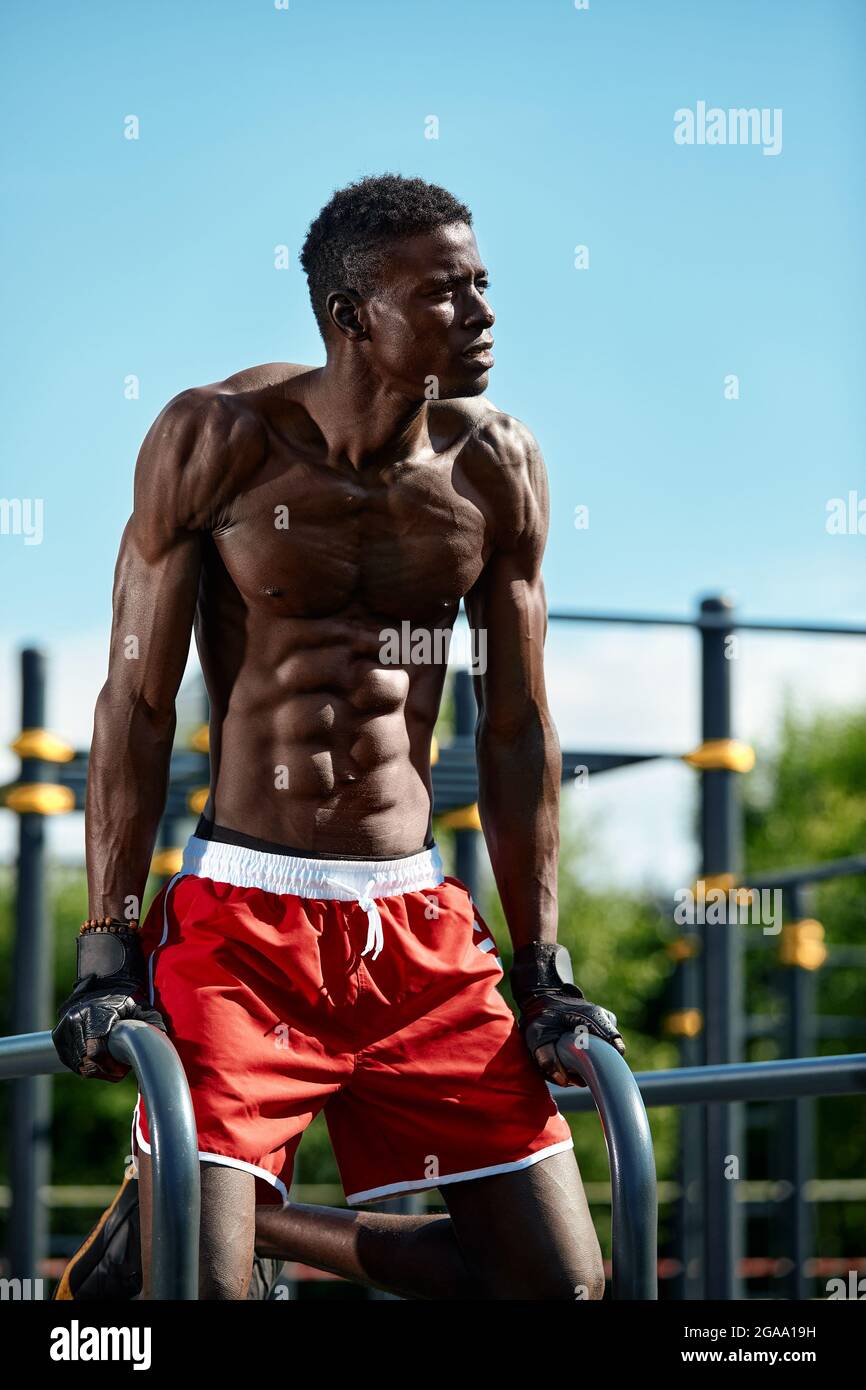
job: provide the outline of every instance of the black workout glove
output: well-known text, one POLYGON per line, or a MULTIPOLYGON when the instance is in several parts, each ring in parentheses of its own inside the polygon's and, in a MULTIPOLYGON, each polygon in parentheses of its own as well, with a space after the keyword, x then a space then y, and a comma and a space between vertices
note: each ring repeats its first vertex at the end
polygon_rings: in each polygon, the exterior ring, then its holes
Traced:
POLYGON ((115 1059, 108 1049, 106 1039, 113 1025, 120 1020, 138 1019, 166 1031, 164 1022, 158 1012, 138 1002, 135 996, 143 992, 146 981, 146 969, 138 932, 123 924, 98 930, 88 929, 77 938, 77 982, 72 992, 60 1007, 59 1020, 51 1035, 60 1060, 71 1070, 86 1077, 119 1082, 128 1073, 129 1067, 115 1059))
POLYGON ((552 1082, 559 1085, 586 1084, 576 1072, 565 1072, 555 1044, 564 1036, 577 1032, 578 1041, 588 1033, 603 1039, 624 1055, 625 1047, 613 1013, 587 1000, 580 989, 574 984, 571 962, 567 949, 562 944, 534 941, 516 950, 509 978, 513 995, 520 1011, 518 1023, 526 1044, 543 1074, 552 1082))

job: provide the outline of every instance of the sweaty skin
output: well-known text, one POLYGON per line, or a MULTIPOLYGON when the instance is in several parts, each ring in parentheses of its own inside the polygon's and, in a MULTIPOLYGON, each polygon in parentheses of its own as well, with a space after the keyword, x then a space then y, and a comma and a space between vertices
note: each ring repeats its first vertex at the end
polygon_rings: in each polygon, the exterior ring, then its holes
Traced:
POLYGON ((107 912, 134 885, 126 875, 142 842, 125 815, 128 779, 134 783, 168 734, 177 678, 185 663, 191 618, 211 704, 211 791, 206 813, 220 824, 317 853, 389 858, 422 848, 431 824, 430 746, 446 669, 444 663, 392 665, 381 659, 388 631, 451 629, 463 595, 477 624, 492 627, 495 650, 489 653, 492 714, 512 729, 540 707, 544 609, 538 567, 547 505, 541 465, 524 429, 480 400, 436 401, 418 412, 412 439, 392 457, 360 466, 329 456, 327 442, 304 404, 318 371, 282 364, 245 371, 217 385, 187 392, 165 410, 146 439, 137 470, 134 513, 124 535, 117 573, 111 675, 99 702, 95 756, 100 767, 104 732, 112 766, 108 808, 94 807, 100 828, 94 887, 107 912), (130 634, 140 639, 137 659, 125 659, 130 634), (116 761, 129 748, 128 768, 116 761))
MULTIPOLYGON (((136 469, 133 513, 124 532, 115 577, 109 673, 96 707, 85 813, 90 915, 122 917, 129 901, 140 903, 166 793, 177 696, 193 627, 211 704, 211 790, 205 813, 220 824, 314 854, 389 858, 421 849, 431 824, 430 745, 445 673, 445 664, 385 664, 381 633, 393 628, 451 629, 461 597, 472 627, 485 633, 487 670, 476 679, 479 812, 513 945, 555 938, 561 755, 544 687, 545 594, 540 567, 549 520, 544 460, 530 431, 483 398, 493 314, 485 298, 486 277, 471 230, 461 223, 403 241, 390 257, 389 294, 360 302, 346 292, 330 295, 331 331, 325 368, 270 364, 182 394, 166 407, 145 438, 136 469), (432 381, 444 399, 427 400, 432 381)), ((101 1044, 90 1044, 106 1075, 118 1074, 101 1044)), ((551 1045, 544 1057, 551 1078, 565 1082, 551 1045)))
MULTIPOLYGON (((556 938, 556 886, 561 758, 544 686, 545 594, 540 568, 548 524, 548 481, 531 431, 485 400, 493 314, 486 300, 486 274, 470 227, 456 223, 398 242, 389 254, 386 286, 365 299, 348 289, 328 295, 325 367, 269 364, 181 394, 166 407, 147 435, 136 468, 133 513, 125 530, 116 569, 109 675, 96 707, 85 813, 91 915, 123 917, 129 899, 140 904, 165 798, 178 692, 193 630, 210 700, 211 789, 205 813, 221 825, 318 856, 390 858, 421 850, 431 828, 431 741, 446 664, 388 664, 381 653, 388 629, 451 629, 462 597, 471 626, 486 634, 486 672, 476 677, 479 814, 513 944, 556 938)), ((567 1151, 517 1172, 455 1184, 442 1190, 454 1222, 429 1232, 444 1261, 435 1274, 428 1241, 407 1230, 405 1274, 392 1283, 411 1297, 435 1297, 456 1262, 488 1297, 574 1298, 577 1284, 599 1298, 604 1286, 600 1255, 573 1154, 567 1151)), ((253 1239, 254 1194, 251 1174, 203 1165, 203 1297, 244 1298, 253 1239)), ((380 1218, 357 1212, 313 1221, 322 1264, 352 1277, 368 1277, 394 1237, 380 1218)), ((310 1252, 312 1235, 287 1212, 267 1218, 269 1249, 310 1252)), ((101 1042, 88 1044, 89 1056, 109 1080, 124 1074, 101 1042)), ((552 1043, 534 1054, 548 1079, 568 1084, 552 1043)), ((142 1156, 142 1219, 148 1231, 149 1162, 142 1156)))

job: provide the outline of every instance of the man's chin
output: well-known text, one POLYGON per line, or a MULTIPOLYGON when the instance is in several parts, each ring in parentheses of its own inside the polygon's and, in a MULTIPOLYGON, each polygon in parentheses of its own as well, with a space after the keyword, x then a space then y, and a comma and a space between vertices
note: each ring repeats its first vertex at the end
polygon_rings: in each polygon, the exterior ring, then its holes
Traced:
POLYGON ((445 384, 440 382, 439 399, 456 399, 483 395, 489 383, 490 369, 486 369, 482 373, 474 372, 457 381, 445 384))

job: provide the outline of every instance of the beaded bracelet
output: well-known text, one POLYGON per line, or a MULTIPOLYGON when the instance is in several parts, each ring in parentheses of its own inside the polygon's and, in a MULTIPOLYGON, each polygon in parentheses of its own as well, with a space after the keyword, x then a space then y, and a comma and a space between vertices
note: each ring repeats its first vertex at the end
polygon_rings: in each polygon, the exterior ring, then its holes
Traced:
POLYGON ((81 924, 78 934, 105 933, 117 933, 124 930, 135 932, 140 930, 140 923, 135 919, 123 920, 107 917, 89 919, 81 924))

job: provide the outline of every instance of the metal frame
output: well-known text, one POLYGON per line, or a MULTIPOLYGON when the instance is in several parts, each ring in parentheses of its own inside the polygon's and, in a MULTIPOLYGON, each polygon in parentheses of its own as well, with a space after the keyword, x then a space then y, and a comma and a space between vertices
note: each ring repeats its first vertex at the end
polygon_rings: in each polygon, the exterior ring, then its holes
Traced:
MULTIPOLYGON (((646 1106, 683 1105, 865 1093, 866 1089, 866 1054, 683 1069, 634 1074, 617 1051, 592 1035, 579 1045, 575 1039, 560 1041, 557 1046, 562 1062, 582 1077, 586 1089, 551 1087, 552 1093, 562 1111, 581 1112, 597 1108, 603 1129, 610 1167, 612 1202, 612 1295, 618 1301, 657 1300, 657 1198, 654 1153, 646 1106)), ((200 1176, 194 1116, 186 1077, 172 1044, 161 1031, 139 1021, 119 1022, 110 1033, 110 1051, 133 1068, 147 1104, 152 1147, 153 1199, 152 1287, 154 1299, 195 1301, 198 1295, 198 1237, 200 1218, 200 1176)), ((0 1038, 0 1081, 65 1071, 56 1054, 50 1032, 0 1038)))
MULTIPOLYGON (((614 1298, 654 1298, 656 1232, 654 1162, 644 1106, 707 1105, 716 1110, 731 1109, 730 1103, 752 1100, 781 1100, 801 1108, 809 1098, 866 1093, 866 1053, 713 1066, 698 1066, 632 1075, 621 1056, 606 1044, 590 1037, 587 1047, 558 1043, 559 1055, 590 1085, 590 1090, 553 1087, 552 1092, 561 1110, 574 1113, 599 1108, 610 1158, 612 1189, 614 1298), (650 1165, 653 1191, 649 1197, 650 1165)), ((792 1297, 808 1298, 802 1279, 802 1264, 808 1253, 808 1217, 797 1214, 798 1238, 794 1251, 795 1265, 792 1297)), ((729 1180, 729 1206, 735 1201, 735 1183, 729 1180)))
MULTIPOLYGON (((866 1052, 847 1055, 788 1059, 707 1067, 691 1067, 631 1074, 646 1107, 761 1100, 775 1100, 822 1096, 866 1093, 866 1052)), ((581 1089, 553 1087, 553 1092, 560 1109, 577 1112, 592 1110, 594 1098, 581 1089)), ((579 1056, 581 1051, 596 1055, 596 1042, 591 1037, 589 1048, 571 1049, 570 1055, 581 1070, 579 1056)))
POLYGON ((612 1204, 612 1298, 625 1301, 657 1300, 657 1194, 655 1160, 649 1121, 637 1080, 621 1055, 609 1044, 591 1036, 584 1047, 571 1040, 561 1040, 556 1044, 560 1059, 569 1069, 578 1071, 588 1089, 552 1088, 561 1108, 597 1108, 606 1140, 611 1178, 612 1204), (572 1096, 586 1102, 579 1107, 567 1104, 572 1096))
MULTIPOLYGON (((147 1107, 151 1143, 153 1200, 151 1285, 153 1299, 195 1301, 198 1297, 198 1257, 200 1214, 200 1176, 195 1121, 187 1079, 174 1047, 162 1031, 140 1021, 123 1021, 113 1026, 108 1044, 113 1056, 132 1067, 147 1107)), ((50 1031, 0 1038, 0 1080, 28 1078, 67 1071, 56 1054, 50 1031)))

